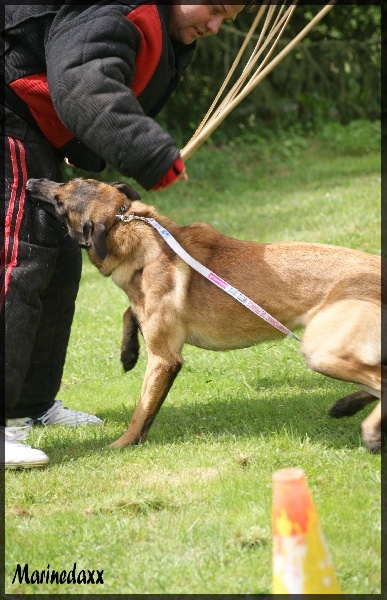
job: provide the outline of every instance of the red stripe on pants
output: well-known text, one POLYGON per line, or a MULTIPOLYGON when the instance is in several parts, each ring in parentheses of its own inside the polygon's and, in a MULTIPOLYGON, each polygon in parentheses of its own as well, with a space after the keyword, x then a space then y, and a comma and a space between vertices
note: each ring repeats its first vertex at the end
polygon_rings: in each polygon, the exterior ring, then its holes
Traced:
POLYGON ((21 142, 8 136, 13 175, 13 179, 11 187, 11 195, 6 215, 5 224, 4 261, 5 272, 3 288, 0 294, 0 310, 1 310, 8 287, 12 271, 17 264, 17 260, 19 241, 19 232, 24 209, 26 184, 27 180, 27 172, 24 147, 21 142), (21 189, 19 202, 17 202, 17 195, 20 178, 19 171, 21 171, 21 189), (15 141, 18 147, 20 159, 20 168, 18 164, 15 141), (13 241, 12 252, 9 258, 9 253, 10 241, 13 241), (12 222, 16 211, 16 219, 13 232, 12 229, 12 222))

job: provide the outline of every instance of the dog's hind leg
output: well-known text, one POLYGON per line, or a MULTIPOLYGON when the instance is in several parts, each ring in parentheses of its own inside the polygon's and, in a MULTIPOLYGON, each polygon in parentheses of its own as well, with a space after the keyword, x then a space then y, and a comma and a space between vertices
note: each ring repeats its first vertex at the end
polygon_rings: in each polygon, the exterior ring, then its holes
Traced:
POLYGON ((370 414, 364 420, 361 425, 362 437, 365 444, 370 451, 375 452, 380 450, 383 442, 384 430, 386 415, 385 407, 382 411, 382 403, 380 399, 378 404, 370 414))
POLYGON ((125 372, 133 369, 137 362, 139 354, 139 350, 138 329, 139 329, 137 320, 130 306, 125 312, 123 316, 123 334, 121 348, 121 361, 125 372))
POLYGON ((146 440, 147 434, 175 379, 182 366, 183 360, 173 360, 152 354, 148 352, 148 362, 140 398, 127 430, 120 438, 110 445, 111 448, 121 448, 141 442, 146 440))
MULTIPOLYGON (((331 412, 331 416, 339 416, 350 413, 350 404, 354 401, 353 414, 371 402, 372 396, 380 398, 381 388, 381 352, 380 311, 374 304, 366 302, 358 302, 354 305, 349 299, 332 304, 320 311, 310 322, 306 328, 303 336, 301 349, 310 367, 314 370, 330 377, 359 384, 368 391, 351 394, 337 403, 331 412)), ((372 451, 381 447, 381 405, 380 400, 378 404, 362 423, 362 435, 365 445, 372 451)))
POLYGON ((364 420, 361 425, 363 441, 371 451, 378 451, 383 446, 384 448, 387 436, 387 368, 384 364, 382 367, 382 391, 381 398, 375 408, 364 420))
POLYGON ((328 414, 334 418, 340 418, 354 415, 368 405, 376 400, 376 396, 369 393, 363 390, 358 390, 338 400, 330 410, 328 414))

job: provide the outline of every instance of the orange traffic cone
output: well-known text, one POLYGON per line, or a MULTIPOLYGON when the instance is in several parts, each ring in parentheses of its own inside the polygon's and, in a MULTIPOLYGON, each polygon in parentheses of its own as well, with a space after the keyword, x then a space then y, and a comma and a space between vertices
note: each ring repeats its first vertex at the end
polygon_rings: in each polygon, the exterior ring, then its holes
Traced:
POLYGON ((302 469, 296 468, 276 471, 273 475, 273 534, 272 557, 273 579, 273 594, 342 594, 322 531, 321 531, 316 510, 302 469))

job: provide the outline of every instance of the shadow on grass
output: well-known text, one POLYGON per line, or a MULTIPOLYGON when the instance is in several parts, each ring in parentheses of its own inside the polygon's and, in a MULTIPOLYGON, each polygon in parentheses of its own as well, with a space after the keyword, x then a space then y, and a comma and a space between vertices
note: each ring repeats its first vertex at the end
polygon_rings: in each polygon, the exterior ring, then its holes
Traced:
POLYGON ((333 448, 351 447, 355 448, 359 447, 360 424, 372 407, 353 417, 339 420, 330 418, 327 413, 331 406, 338 398, 319 400, 315 402, 309 398, 305 398, 305 394, 292 391, 287 396, 282 393, 273 393, 270 399, 259 399, 228 396, 220 400, 212 400, 206 403, 195 403, 179 408, 165 406, 150 430, 149 440, 154 443, 188 442, 201 437, 218 439, 233 438, 251 438, 270 439, 283 433, 289 436, 296 441, 309 438, 311 442, 318 442, 333 448))
MULTIPOLYGON (((189 442, 199 442, 201 437, 206 442, 236 439, 256 438, 270 441, 274 437, 284 435, 296 442, 308 439, 312 443, 320 443, 324 446, 334 448, 358 448, 360 443, 360 423, 373 408, 369 407, 355 416, 338 420, 328 417, 328 410, 339 398, 337 391, 316 387, 316 382, 306 377, 302 391, 291 389, 285 394, 283 388, 277 392, 272 380, 259 381, 259 390, 270 389, 270 398, 258 398, 248 394, 236 397, 230 394, 217 399, 212 397, 207 401, 193 401, 180 407, 169 405, 167 399, 150 430, 147 441, 153 445, 183 444, 189 442)), ((44 439, 42 447, 49 455, 51 464, 65 463, 69 461, 75 461, 84 456, 101 455, 118 452, 109 449, 108 445, 124 433, 133 411, 122 406, 97 412, 106 424, 101 427, 89 428, 83 433, 75 434, 58 428, 55 433, 44 439)), ((124 449, 124 452, 132 452, 141 446, 124 449)))

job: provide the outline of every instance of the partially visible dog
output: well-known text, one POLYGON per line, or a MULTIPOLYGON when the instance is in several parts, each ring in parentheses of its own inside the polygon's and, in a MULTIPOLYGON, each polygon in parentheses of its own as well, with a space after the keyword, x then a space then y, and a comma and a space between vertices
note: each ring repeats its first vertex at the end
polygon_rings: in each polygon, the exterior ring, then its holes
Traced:
MULTIPOLYGON (((181 352, 185 343, 212 350, 227 350, 248 347, 283 335, 203 277, 181 260, 149 224, 140 220, 123 223, 116 218, 117 214, 133 214, 154 218, 173 235, 188 253, 253 300, 288 328, 305 327, 301 350, 310 368, 327 376, 355 383, 362 389, 340 399, 330 411, 331 416, 338 417, 354 414, 381 396, 381 379, 386 377, 386 356, 381 356, 381 261, 379 257, 343 247, 308 243, 263 243, 242 241, 222 235, 203 222, 182 227, 156 212, 154 208, 140 202, 138 194, 128 185, 120 183, 106 184, 91 180, 76 179, 64 184, 43 180, 28 180, 27 188, 35 199, 52 204, 78 243, 88 248, 90 260, 104 276, 110 276, 128 294, 131 305, 124 315, 124 332, 121 357, 125 370, 133 369, 138 357, 138 325, 146 343, 148 362, 140 399, 127 430, 111 447, 122 447, 145 440, 150 427, 183 363, 181 352)), ((362 423, 362 435, 365 445, 372 451, 381 447, 381 424, 386 416, 386 405, 380 401, 362 423)))

